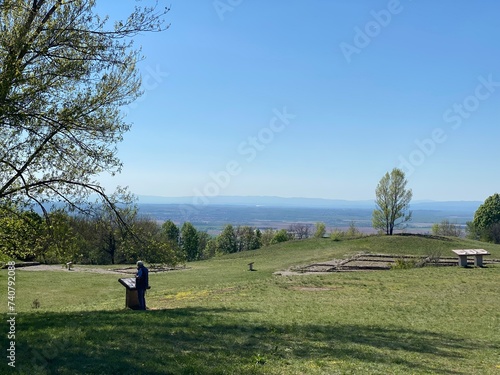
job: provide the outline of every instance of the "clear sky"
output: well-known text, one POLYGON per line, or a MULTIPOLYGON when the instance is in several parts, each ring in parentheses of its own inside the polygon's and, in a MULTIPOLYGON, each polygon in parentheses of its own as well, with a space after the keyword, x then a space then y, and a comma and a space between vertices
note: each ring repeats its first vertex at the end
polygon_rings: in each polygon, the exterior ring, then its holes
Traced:
MULTIPOLYGON (((399 0, 384 1, 366 0, 203 0, 168 0, 171 9, 166 18, 171 27, 164 33, 139 35, 136 41, 146 58, 139 66, 143 79, 144 96, 124 110, 133 127, 119 146, 119 155, 124 164, 123 173, 113 178, 102 177, 101 181, 110 191, 115 185, 128 186, 134 194, 167 196, 259 195, 289 197, 312 197, 353 200, 374 198, 376 185, 385 173, 398 166, 405 171, 415 200, 483 200, 500 190, 499 156, 500 126, 500 7, 499 0, 399 0)), ((98 5, 115 17, 135 4, 131 2, 98 5)))

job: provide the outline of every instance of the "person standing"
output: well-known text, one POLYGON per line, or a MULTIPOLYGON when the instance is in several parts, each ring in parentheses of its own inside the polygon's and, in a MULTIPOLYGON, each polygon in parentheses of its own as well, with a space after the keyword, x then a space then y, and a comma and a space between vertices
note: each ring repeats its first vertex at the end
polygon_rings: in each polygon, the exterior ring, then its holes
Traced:
POLYGON ((149 289, 148 270, 144 265, 142 261, 138 261, 137 264, 136 283, 136 287, 138 294, 139 310, 146 310, 146 303, 145 298, 146 290, 149 289))

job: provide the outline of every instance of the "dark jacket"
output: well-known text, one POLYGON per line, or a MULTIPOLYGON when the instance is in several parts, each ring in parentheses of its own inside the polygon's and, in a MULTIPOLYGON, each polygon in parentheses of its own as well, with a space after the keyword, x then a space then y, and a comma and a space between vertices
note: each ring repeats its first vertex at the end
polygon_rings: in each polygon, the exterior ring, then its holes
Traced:
POLYGON ((148 274, 148 269, 144 266, 141 267, 140 266, 136 275, 136 288, 139 289, 148 289, 149 285, 148 274))

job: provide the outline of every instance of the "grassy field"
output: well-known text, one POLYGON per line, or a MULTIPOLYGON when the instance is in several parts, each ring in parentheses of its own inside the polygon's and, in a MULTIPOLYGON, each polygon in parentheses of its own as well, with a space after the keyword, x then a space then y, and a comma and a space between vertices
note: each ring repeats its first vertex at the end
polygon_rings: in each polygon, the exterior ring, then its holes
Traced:
MULTIPOLYGON (((488 258, 500 258, 500 246, 466 240, 433 238, 421 236, 372 236, 335 242, 329 239, 296 241, 200 262, 189 263, 187 270, 150 275, 152 288, 147 296, 149 312, 124 310, 125 289, 117 282, 119 275, 62 271, 33 272, 16 269, 16 371, 10 368, 5 357, 0 365, 0 374, 315 374, 500 374, 500 263, 483 268, 429 267, 405 270, 278 276, 274 272, 319 261, 344 258, 360 252, 450 256, 455 248, 485 248, 493 254, 488 258), (254 262, 255 273, 248 271, 248 262, 254 262), (31 306, 36 298, 41 305, 38 309, 31 306)), ((7 270, 1 270, 0 281, 6 290, 7 270)), ((6 335, 2 335, 2 350, 9 348, 6 335)), ((6 317, 7 296, 0 308, 6 317)))

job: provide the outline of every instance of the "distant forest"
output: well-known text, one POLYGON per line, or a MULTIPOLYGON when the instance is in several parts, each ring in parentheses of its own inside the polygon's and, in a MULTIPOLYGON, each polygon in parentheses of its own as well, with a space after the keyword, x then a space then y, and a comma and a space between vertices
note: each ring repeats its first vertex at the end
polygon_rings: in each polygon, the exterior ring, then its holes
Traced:
MULTIPOLYGON (((373 208, 318 208, 296 207, 279 207, 236 205, 204 205, 170 204, 138 204, 140 214, 162 222, 169 220, 181 225, 185 222, 191 222, 197 229, 207 231, 213 234, 220 232, 226 224, 251 226, 263 229, 271 228, 276 229, 286 228, 293 223, 305 223, 314 224, 321 221, 330 229, 350 227, 352 221, 361 231, 368 232, 372 230, 372 216, 373 208)), ((428 209, 433 206, 429 204, 416 204, 417 208, 413 210, 413 219, 406 231, 421 232, 430 232, 432 225, 445 219, 457 224, 465 226, 466 222, 472 220, 477 206, 465 203, 462 207, 456 204, 447 206, 437 205, 439 209, 428 209)))
MULTIPOLYGON (((139 259, 152 263, 172 265, 209 258, 217 255, 258 249, 275 243, 293 240, 300 240, 312 237, 329 237, 335 241, 375 232, 371 225, 372 208, 321 208, 220 205, 197 206, 174 204, 117 205, 115 211, 106 206, 96 207, 93 215, 84 215, 55 208, 43 215, 37 212, 5 206, 0 213, 0 264, 12 259, 50 263, 74 263, 97 264, 132 263, 139 259)), ((403 231, 410 233, 436 233, 461 236, 466 226, 474 217, 474 211, 421 209, 413 211, 413 220, 403 231)))

